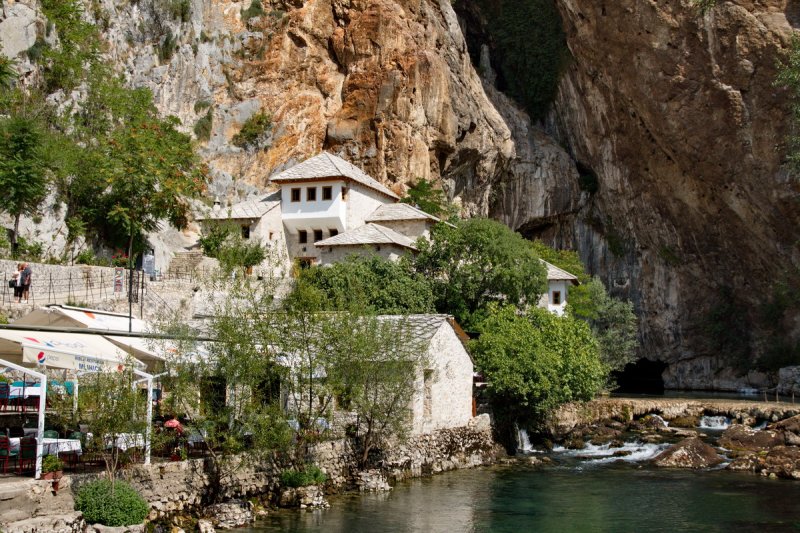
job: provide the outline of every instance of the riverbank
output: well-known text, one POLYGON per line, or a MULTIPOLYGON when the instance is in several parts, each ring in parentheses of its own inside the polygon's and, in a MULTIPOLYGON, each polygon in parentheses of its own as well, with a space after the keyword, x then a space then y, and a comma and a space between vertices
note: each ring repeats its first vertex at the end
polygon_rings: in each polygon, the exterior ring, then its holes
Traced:
MULTIPOLYGON (((316 464, 327 474, 328 480, 319 492, 320 496, 352 490, 380 490, 397 481, 447 471, 494 464, 505 452, 493 441, 488 414, 473 419, 467 427, 443 430, 427 435, 418 436, 374 454, 366 474, 358 468, 358 447, 350 440, 328 441, 309 447, 307 455, 299 462, 316 464)), ((211 462, 203 459, 132 466, 121 471, 119 476, 138 490, 150 506, 149 521, 165 520, 180 513, 207 518, 212 525, 220 526, 220 517, 207 516, 208 504, 214 501, 242 501, 244 510, 240 516, 253 518, 250 499, 269 505, 301 505, 300 498, 286 502, 284 488, 281 484, 281 472, 295 462, 288 454, 274 454, 267 459, 255 461, 243 456, 231 459, 217 482, 211 474, 211 462)), ((6 533, 38 531, 94 531, 92 526, 85 524, 80 513, 74 511, 74 493, 83 484, 105 474, 77 474, 65 476, 61 481, 61 490, 54 494, 50 489, 50 482, 28 480, 17 482, 12 490, 0 491, 0 529, 6 533)))

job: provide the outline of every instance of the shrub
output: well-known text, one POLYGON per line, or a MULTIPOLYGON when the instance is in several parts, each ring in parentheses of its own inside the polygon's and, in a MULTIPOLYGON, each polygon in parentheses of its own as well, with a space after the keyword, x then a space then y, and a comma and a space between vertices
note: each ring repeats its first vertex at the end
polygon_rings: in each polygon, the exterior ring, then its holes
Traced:
POLYGON ((252 0, 250 6, 246 9, 242 11, 242 19, 246 21, 252 18, 257 17, 264 15, 264 12, 262 4, 260 0, 252 0))
POLYGON ((272 125, 270 114, 265 112, 259 112, 247 119, 239 132, 233 137, 232 142, 235 146, 246 149, 256 148, 263 135, 269 131, 272 125))
POLYGON ((58 471, 63 470, 63 463, 57 456, 53 455, 48 455, 43 458, 42 463, 42 472, 46 473, 49 472, 54 472, 58 471))
POLYGON ((302 470, 286 470, 281 473, 281 480, 283 484, 288 487, 299 487, 323 484, 327 479, 326 474, 322 472, 320 468, 314 465, 308 465, 302 470))
POLYGON ((173 18, 183 22, 189 21, 191 13, 191 5, 189 0, 172 0, 168 6, 169 13, 173 18))
POLYGON ((97 480, 88 483, 79 489, 75 499, 76 503, 76 509, 82 512, 87 523, 97 523, 113 527, 127 526, 142 523, 149 512, 149 507, 147 503, 138 492, 125 482, 119 481, 113 484, 107 480, 97 480))
POLYGON ((78 264, 82 264, 91 265, 95 264, 96 258, 94 252, 90 249, 84 249, 76 255, 74 259, 74 263, 78 264))
POLYGON ((211 109, 208 109, 207 113, 197 121, 193 129, 194 132, 198 140, 206 140, 210 139, 213 125, 213 114, 211 109))

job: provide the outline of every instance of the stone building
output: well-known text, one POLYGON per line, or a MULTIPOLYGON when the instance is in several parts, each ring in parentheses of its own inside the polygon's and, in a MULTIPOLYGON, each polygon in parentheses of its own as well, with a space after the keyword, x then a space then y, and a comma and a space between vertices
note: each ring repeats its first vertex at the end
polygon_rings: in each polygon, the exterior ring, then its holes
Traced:
POLYGON ((538 306, 545 309, 559 316, 563 315, 566 309, 568 289, 570 285, 580 285, 577 277, 545 261, 543 261, 547 270, 548 287, 548 291, 540 297, 538 306))

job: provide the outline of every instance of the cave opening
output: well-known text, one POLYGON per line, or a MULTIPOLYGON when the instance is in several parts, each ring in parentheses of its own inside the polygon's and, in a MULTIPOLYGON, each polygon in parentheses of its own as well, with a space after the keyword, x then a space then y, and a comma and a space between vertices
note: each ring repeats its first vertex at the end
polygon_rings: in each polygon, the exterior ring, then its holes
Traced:
POLYGON ((644 358, 635 362, 627 364, 622 371, 612 373, 612 376, 617 379, 618 387, 614 392, 619 393, 651 394, 655 394, 659 395, 663 394, 665 389, 662 374, 668 365, 660 361, 654 361, 644 358))

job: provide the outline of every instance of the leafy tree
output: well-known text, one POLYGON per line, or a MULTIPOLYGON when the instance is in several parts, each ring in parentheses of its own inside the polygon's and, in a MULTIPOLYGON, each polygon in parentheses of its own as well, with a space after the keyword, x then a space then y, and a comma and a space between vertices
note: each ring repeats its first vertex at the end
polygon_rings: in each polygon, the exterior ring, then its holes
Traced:
POLYGON ((800 127, 800 36, 793 35, 789 51, 783 59, 778 62, 779 71, 775 81, 775 85, 786 87, 789 93, 791 120, 791 130, 788 140, 789 149, 787 154, 788 166, 796 175, 800 170, 800 135, 798 131, 800 127))
POLYGON ((442 190, 435 188, 432 181, 424 179, 420 179, 409 187, 405 197, 401 198, 401 202, 417 206, 421 210, 436 217, 447 218, 451 215, 453 210, 442 190))
POLYGON ((267 257, 267 251, 259 242, 250 242, 246 241, 239 235, 233 235, 221 243, 216 253, 216 257, 220 262, 220 264, 226 272, 231 272, 238 268, 247 269, 261 264, 267 257))
POLYGON ((423 344, 413 331, 412 319, 401 316, 379 318, 361 313, 346 313, 339 316, 345 335, 331 336, 329 340, 338 353, 335 364, 328 369, 341 402, 340 406, 357 414, 361 449, 360 465, 364 467, 368 462, 370 452, 388 438, 403 439, 409 434, 411 415, 409 399, 414 394, 416 377, 425 362, 423 344))
POLYGON ((309 284, 324 293, 327 303, 331 309, 349 309, 355 307, 375 313, 391 314, 412 313, 428 313, 434 311, 434 298, 430 282, 420 274, 416 273, 407 261, 392 262, 375 255, 366 257, 354 255, 343 261, 329 266, 321 267, 316 266, 301 271, 300 282, 309 284))
POLYGON ((546 289, 546 271, 530 243, 501 223, 487 219, 475 218, 460 221, 454 226, 439 224, 432 229, 430 242, 420 238, 418 245, 420 251, 415 261, 416 270, 431 281, 438 311, 452 314, 465 328, 475 331, 490 302, 511 304, 522 309, 537 302, 539 297, 546 289))
POLYGON ((246 120, 241 129, 238 133, 233 136, 232 143, 236 146, 248 150, 252 150, 259 147, 264 137, 272 127, 272 118, 270 114, 264 111, 255 114, 246 120))
POLYGON ((17 73, 15 69, 15 61, 0 54, 0 90, 9 90, 13 87, 17 79, 17 73))
POLYGON ((541 258, 578 277, 581 285, 570 288, 568 303, 570 314, 589 323, 599 343, 601 358, 610 371, 622 371, 625 365, 636 360, 638 322, 631 302, 621 300, 610 296, 602 282, 596 277, 591 277, 586 271, 576 252, 564 250, 555 250, 545 245, 540 241, 535 241, 533 245, 537 253, 541 258))
POLYGON ((506 416, 513 420, 537 422, 558 405, 570 401, 591 399, 604 384, 607 369, 600 360, 597 342, 586 323, 568 316, 558 317, 542 309, 530 308, 525 316, 512 306, 492 306, 487 317, 480 325, 480 336, 471 345, 477 368, 488 378, 490 395, 506 416))
POLYGON ((32 215, 37 213, 47 193, 48 179, 46 154, 42 149, 43 134, 38 124, 32 119, 20 116, 13 116, 0 122, 0 190, 4 191, 0 197, 0 208, 14 217, 14 227, 11 241, 12 253, 16 254, 20 217, 24 215, 32 215))
POLYGON ((68 91, 78 86, 85 77, 85 73, 91 64, 98 60, 100 37, 96 27, 90 22, 84 19, 84 11, 82 3, 78 0, 42 0, 42 10, 48 20, 54 24, 58 34, 58 45, 54 47, 45 46, 43 52, 45 88, 48 93, 61 89, 68 91))

